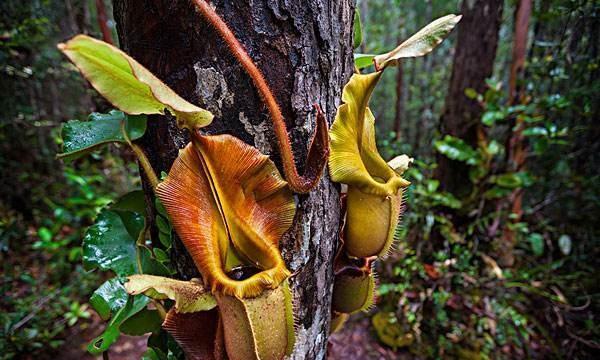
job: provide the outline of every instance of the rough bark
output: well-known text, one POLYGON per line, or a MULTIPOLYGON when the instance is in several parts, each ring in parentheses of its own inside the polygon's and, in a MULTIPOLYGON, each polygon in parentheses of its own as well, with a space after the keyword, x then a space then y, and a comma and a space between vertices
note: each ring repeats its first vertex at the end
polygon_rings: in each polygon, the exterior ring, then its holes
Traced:
MULTIPOLYGON (((284 114, 301 171, 315 123, 314 103, 319 104, 331 122, 340 101, 342 87, 352 73, 352 35, 353 2, 349 0, 313 0, 273 1, 261 0, 229 1, 212 1, 220 15, 235 34, 262 71, 271 86, 284 114)), ((194 9, 190 1, 152 0, 115 0, 114 9, 121 46, 186 99, 215 113, 215 120, 205 131, 210 134, 231 133, 269 155, 281 169, 270 119, 250 79, 232 57, 223 42, 194 9)), ((330 298, 332 283, 332 260, 337 241, 339 210, 338 190, 330 181, 326 174, 316 189, 307 195, 298 196, 297 215, 293 226, 282 242, 283 254, 289 269, 294 273, 291 282, 296 304, 297 338, 293 359, 321 359, 325 357, 330 313, 330 298)), ((186 134, 178 130, 170 117, 155 116, 150 119, 147 133, 142 142, 156 171, 168 171, 178 152, 188 141, 186 134)), ((174 256, 181 278, 196 276, 196 270, 180 242, 175 241, 174 256)), ((236 161, 223 154, 224 161, 236 161)))
MULTIPOLYGON (((477 101, 466 97, 464 91, 468 88, 472 88, 479 93, 483 93, 485 89, 485 79, 492 75, 498 40, 498 33, 501 22, 503 6, 503 0, 463 0, 461 8, 462 19, 458 26, 458 33, 452 73, 444 111, 440 123, 440 133, 452 135, 461 138, 473 146, 477 146, 479 120, 483 110, 477 101)), ((448 159, 440 155, 438 159, 439 164, 436 176, 441 182, 444 189, 460 195, 466 193, 470 189, 464 189, 467 182, 463 181, 468 172, 466 165, 448 159)))

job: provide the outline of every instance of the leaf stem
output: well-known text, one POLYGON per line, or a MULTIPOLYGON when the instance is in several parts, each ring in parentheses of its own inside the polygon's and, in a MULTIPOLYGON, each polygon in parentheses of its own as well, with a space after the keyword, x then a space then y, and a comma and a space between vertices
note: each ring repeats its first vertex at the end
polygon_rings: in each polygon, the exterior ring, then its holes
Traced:
MULTIPOLYGON (((290 187, 293 191, 300 193, 307 193, 317 184, 326 163, 328 153, 324 154, 309 150, 309 154, 313 154, 315 160, 307 159, 307 165, 303 177, 298 173, 285 122, 279 106, 262 73, 254 63, 244 48, 226 24, 205 0, 192 0, 196 7, 203 16, 217 31, 226 44, 231 52, 251 78, 268 110, 273 123, 274 130, 278 143, 284 171, 290 187)), ((317 116, 317 125, 312 144, 317 140, 324 138, 325 142, 320 148, 329 149, 328 142, 328 136, 322 137, 316 132, 327 130, 327 124, 324 116, 317 116), (324 125, 318 123, 324 121, 324 125)))
POLYGON ((125 123, 123 120, 121 123, 121 131, 124 138, 127 143, 135 154, 148 179, 151 184, 153 189, 155 189, 159 182, 158 178, 154 170, 151 165, 149 160, 141 147, 131 141, 129 137, 125 128, 125 123))

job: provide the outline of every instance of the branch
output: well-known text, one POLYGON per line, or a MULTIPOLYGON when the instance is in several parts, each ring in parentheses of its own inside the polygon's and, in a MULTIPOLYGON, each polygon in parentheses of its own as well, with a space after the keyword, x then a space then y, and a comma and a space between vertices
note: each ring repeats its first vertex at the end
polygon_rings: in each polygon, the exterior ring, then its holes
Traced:
POLYGON ((284 173, 291 189, 298 193, 307 193, 318 183, 328 158, 329 148, 329 138, 327 132, 327 123, 324 116, 317 107, 316 129, 308 153, 304 175, 299 175, 296 165, 285 122, 279 106, 261 71, 257 67, 244 48, 226 24, 205 0, 192 0, 196 7, 203 16, 217 31, 226 44, 231 52, 251 78, 258 91, 261 98, 267 107, 272 121, 282 160, 284 173))

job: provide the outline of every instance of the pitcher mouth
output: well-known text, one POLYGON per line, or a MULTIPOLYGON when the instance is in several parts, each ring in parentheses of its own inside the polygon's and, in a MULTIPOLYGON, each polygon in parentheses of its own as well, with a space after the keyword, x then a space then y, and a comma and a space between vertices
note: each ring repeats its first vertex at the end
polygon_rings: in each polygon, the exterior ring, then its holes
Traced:
POLYGON ((262 270, 256 267, 252 266, 245 265, 241 265, 234 268, 230 271, 226 273, 229 278, 236 281, 242 281, 248 279, 253 276, 261 272, 262 270))

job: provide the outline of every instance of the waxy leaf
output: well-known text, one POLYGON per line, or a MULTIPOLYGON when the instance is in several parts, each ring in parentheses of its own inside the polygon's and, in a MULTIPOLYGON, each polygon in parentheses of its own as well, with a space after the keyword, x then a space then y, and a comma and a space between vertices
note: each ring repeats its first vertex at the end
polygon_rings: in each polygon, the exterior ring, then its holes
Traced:
POLYGON ((137 296, 135 297, 129 297, 126 302, 125 305, 116 312, 101 335, 91 341, 87 348, 90 353, 95 355, 100 354, 105 351, 117 340, 121 333, 120 328, 123 323, 130 318, 144 309, 149 302, 149 298, 142 296, 137 296))
POLYGON ((128 295, 122 283, 123 280, 118 278, 114 278, 107 281, 94 291, 89 302, 103 320, 107 320, 127 303, 128 295))
POLYGON ((120 326, 120 331, 124 334, 132 336, 141 336, 145 334, 157 332, 161 329, 162 319, 158 310, 152 310, 146 308, 135 314, 123 322, 120 326))
POLYGON ((377 68, 382 69, 389 65, 393 65, 397 64, 398 60, 402 58, 417 57, 425 55, 431 51, 446 38, 455 26, 460 20, 462 16, 451 14, 437 19, 416 33, 393 50, 387 53, 375 56, 374 60, 377 68))
POLYGON ((119 276, 127 276, 138 272, 137 265, 137 257, 136 242, 140 232, 144 227, 144 219, 141 215, 136 213, 123 211, 103 210, 98 216, 95 224, 88 228, 83 240, 83 258, 84 266, 88 269, 99 268, 103 270, 112 270, 119 276))
POLYGON ((118 276, 124 277, 138 273, 144 273, 165 276, 170 276, 173 272, 155 258, 150 249, 139 243, 140 237, 144 237, 145 222, 144 218, 140 213, 115 209, 126 206, 124 202, 118 201, 113 207, 102 210, 96 219, 96 223, 87 229, 83 239, 83 262, 86 269, 98 268, 102 270, 111 270, 118 276))
POLYGON ((143 294, 151 298, 159 300, 166 299, 170 299, 175 301, 175 308, 178 313, 187 313, 211 310, 216 306, 216 301, 212 294, 209 293, 200 282, 194 281, 182 281, 163 277, 148 275, 134 275, 129 277, 125 287, 128 293, 132 295, 143 294))
POLYGON ((57 46, 79 69, 86 78, 98 92, 116 107, 128 114, 164 114, 166 109, 177 117, 179 126, 191 129, 199 128, 210 124, 213 118, 211 113, 188 102, 179 96, 159 79, 135 60, 112 45, 85 35, 77 35, 65 43, 61 43, 57 46))
POLYGON ((258 296, 263 290, 276 288, 289 274, 278 248, 279 240, 292 224, 295 211, 295 205, 292 194, 273 163, 256 149, 229 135, 205 136, 195 133, 191 144, 181 151, 166 180, 158 185, 156 192, 167 211, 174 227, 199 269, 212 292, 219 291, 242 298, 258 296), (240 280, 232 279, 228 273, 236 266, 251 266, 260 272, 240 280))
POLYGON ((146 130, 146 116, 142 115, 127 115, 120 111, 113 110, 108 114, 93 113, 88 117, 88 121, 73 120, 63 124, 61 135, 63 142, 63 152, 56 156, 65 160, 73 160, 96 149, 101 145, 113 142, 118 142, 122 143, 126 142, 122 130, 122 123, 130 140, 136 140, 143 136, 146 130))

